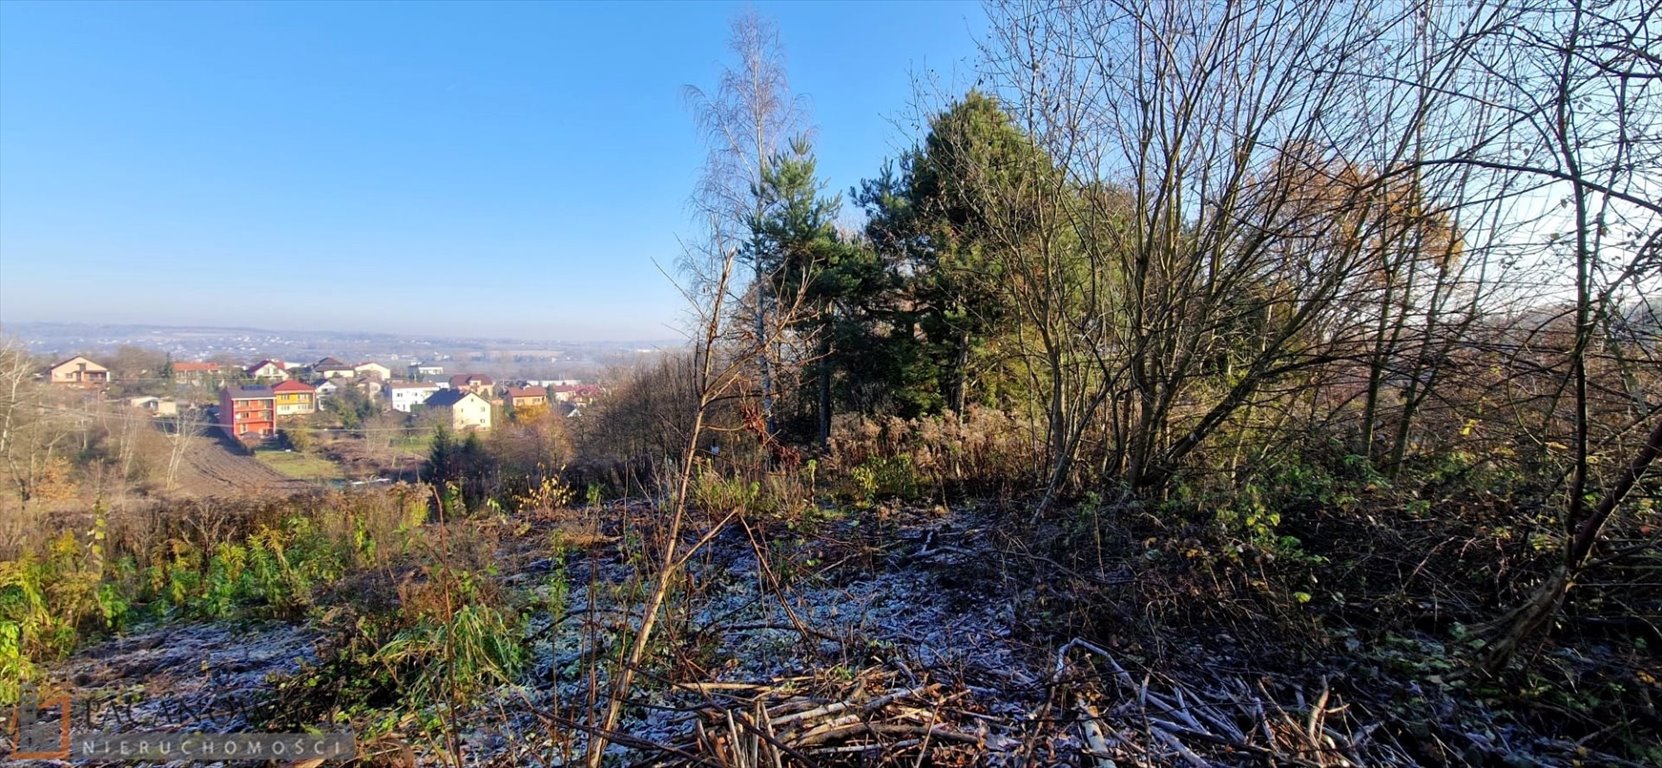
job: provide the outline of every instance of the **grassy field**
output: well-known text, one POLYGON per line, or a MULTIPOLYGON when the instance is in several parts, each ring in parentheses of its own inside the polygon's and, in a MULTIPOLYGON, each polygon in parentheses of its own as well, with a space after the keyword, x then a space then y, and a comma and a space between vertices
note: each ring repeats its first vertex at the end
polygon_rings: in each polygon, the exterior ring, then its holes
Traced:
POLYGON ((279 450, 262 451, 255 452, 255 458, 274 470, 288 477, 304 480, 331 480, 344 479, 344 473, 339 465, 323 457, 304 453, 279 450))
POLYGON ((430 429, 398 436, 393 441, 393 447, 400 451, 420 456, 426 456, 430 451, 434 435, 430 429))

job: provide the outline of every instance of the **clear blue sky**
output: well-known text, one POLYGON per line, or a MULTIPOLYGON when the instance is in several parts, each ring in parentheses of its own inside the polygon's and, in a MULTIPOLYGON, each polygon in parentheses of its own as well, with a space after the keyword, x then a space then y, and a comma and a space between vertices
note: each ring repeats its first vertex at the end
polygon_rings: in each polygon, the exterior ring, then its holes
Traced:
MULTIPOLYGON (((677 293, 653 263, 674 264, 678 236, 691 232, 686 200, 704 154, 682 96, 684 84, 711 85, 727 55, 727 25, 738 4, 384 3, 35 3, 0 1, 0 320, 191 324, 576 339, 671 339, 682 312, 677 293)), ((908 142, 914 76, 933 70, 954 91, 973 84, 975 46, 986 19, 974 4, 919 2, 899 4, 757 4, 780 25, 794 90, 809 97, 823 173, 835 190, 846 190, 908 142)))

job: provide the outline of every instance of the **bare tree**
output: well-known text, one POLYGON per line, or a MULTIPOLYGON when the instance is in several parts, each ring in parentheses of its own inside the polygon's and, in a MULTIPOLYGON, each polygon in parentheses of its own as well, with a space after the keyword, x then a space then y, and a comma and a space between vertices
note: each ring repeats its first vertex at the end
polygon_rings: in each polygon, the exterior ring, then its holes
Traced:
MULTIPOLYGON (((774 24, 752 9, 732 21, 730 48, 739 61, 723 71, 714 94, 689 85, 686 90, 710 151, 692 203, 699 216, 717 230, 720 241, 737 247, 736 259, 751 273, 748 300, 730 305, 747 309, 752 328, 751 351, 758 375, 762 410, 770 431, 774 428, 775 370, 777 363, 778 309, 770 287, 777 260, 751 232, 754 224, 765 215, 767 202, 763 194, 764 173, 770 162, 805 128, 801 102, 791 95, 786 75, 784 53, 774 24)), ((707 278, 722 271, 719 264, 733 253, 714 254, 717 265, 707 264, 696 270, 707 278)))
POLYGON ((1159 490, 1187 455, 1275 382, 1339 358, 1367 328, 1344 302, 1381 243, 1390 243, 1390 207, 1376 189, 1413 147, 1408 140, 1426 112, 1415 100, 1381 96, 1416 84, 1383 83, 1367 74, 1365 62, 1387 54, 1387 45, 1412 38, 1412 20, 1387 3, 1172 3, 1133 0, 1114 3, 1010 2, 995 4, 990 66, 1018 121, 1061 173, 1031 177, 1049 186, 1050 214, 1033 218, 1033 235, 1007 245, 1008 258, 1026 278, 1010 281, 1037 346, 1038 379, 1050 390, 1051 492, 1068 483, 1080 445, 1095 430, 1105 435, 1103 468, 1129 488, 1159 490))
POLYGON ((679 458, 672 494, 663 502, 667 512, 661 550, 656 555, 656 573, 632 641, 613 675, 607 704, 588 745, 584 763, 591 768, 600 768, 611 735, 616 729, 636 674, 648 650, 665 602, 669 599, 681 569, 699 549, 719 531, 725 521, 718 521, 693 544, 685 545, 680 540, 687 522, 691 485, 701 451, 701 442, 712 407, 733 390, 740 380, 738 373, 744 358, 724 358, 719 345, 729 336, 724 319, 738 249, 723 238, 719 225, 712 224, 711 253, 701 263, 718 265, 716 272, 683 292, 699 321, 694 357, 696 364, 696 400, 679 458))
POLYGON ((1536 336, 1553 354, 1518 354, 1519 379, 1544 369, 1558 378, 1536 401, 1540 424, 1535 433, 1545 463, 1555 459, 1548 446, 1565 444, 1561 563, 1530 599, 1497 622, 1485 665, 1495 670, 1552 622, 1570 588, 1585 571, 1609 521, 1652 467, 1662 446, 1662 405, 1637 387, 1636 364, 1658 365, 1655 341, 1625 343, 1616 327, 1624 305, 1662 289, 1662 90, 1662 58, 1657 57, 1657 11, 1643 4, 1573 0, 1539 0, 1535 2, 1503 2, 1474 11, 1496 19, 1478 34, 1448 41, 1446 56, 1458 61, 1465 77, 1494 85, 1490 98, 1460 103, 1462 115, 1497 113, 1494 130, 1468 133, 1442 153, 1422 159, 1417 167, 1455 166, 1532 191, 1525 201, 1550 210, 1517 246, 1527 256, 1568 267, 1569 283, 1550 287, 1569 295, 1568 334, 1558 334, 1556 318, 1549 318, 1536 336))
POLYGON ((182 407, 172 421, 172 433, 164 486, 168 490, 173 490, 176 485, 178 472, 191 445, 202 432, 206 422, 206 409, 194 407, 182 407))
POLYGON ((60 444, 75 437, 87 438, 87 430, 75 427, 81 416, 73 410, 51 402, 49 388, 34 379, 39 367, 18 342, 8 339, 0 342, 0 461, 4 462, 8 478, 20 502, 27 504, 35 497, 38 483, 54 464, 60 444))
POLYGON ((0 340, 0 456, 6 461, 8 469, 15 479, 18 469, 17 458, 15 452, 19 438, 18 431, 23 420, 30 418, 30 410, 38 406, 30 385, 35 366, 20 343, 8 337, 0 340))

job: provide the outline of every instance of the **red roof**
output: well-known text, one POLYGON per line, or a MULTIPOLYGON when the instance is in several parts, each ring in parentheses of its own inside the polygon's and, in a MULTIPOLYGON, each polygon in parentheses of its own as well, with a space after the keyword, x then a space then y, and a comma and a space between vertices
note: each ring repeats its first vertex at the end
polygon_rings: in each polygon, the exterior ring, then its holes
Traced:
POLYGON ((315 392, 316 388, 301 381, 289 379, 270 387, 273 392, 315 392))
POLYGON ((247 369, 250 373, 257 370, 268 364, 273 366, 280 370, 286 370, 286 366, 274 360, 263 360, 247 369))
POLYGON ((526 388, 508 388, 504 394, 510 399, 531 398, 541 397, 546 398, 547 392, 543 387, 528 387, 526 388))
POLYGON ((493 381, 490 377, 480 374, 459 374, 450 377, 449 382, 452 387, 458 387, 467 386, 475 384, 487 386, 493 385, 493 381))

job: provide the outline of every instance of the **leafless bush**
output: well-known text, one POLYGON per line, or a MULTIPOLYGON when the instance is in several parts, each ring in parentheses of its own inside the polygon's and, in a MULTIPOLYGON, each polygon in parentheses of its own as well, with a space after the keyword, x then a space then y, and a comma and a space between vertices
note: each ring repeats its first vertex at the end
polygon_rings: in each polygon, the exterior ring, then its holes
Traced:
POLYGON ((833 425, 831 470, 847 475, 857 469, 882 467, 914 476, 917 486, 936 495, 967 492, 1007 493, 1034 487, 1034 467, 1038 466, 1044 450, 1032 424, 1020 417, 994 409, 972 406, 960 417, 951 414, 907 420, 892 416, 881 420, 850 414, 837 417, 833 425))

